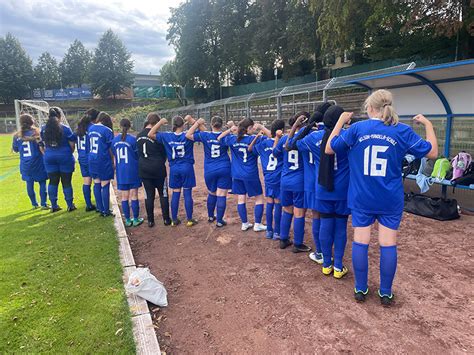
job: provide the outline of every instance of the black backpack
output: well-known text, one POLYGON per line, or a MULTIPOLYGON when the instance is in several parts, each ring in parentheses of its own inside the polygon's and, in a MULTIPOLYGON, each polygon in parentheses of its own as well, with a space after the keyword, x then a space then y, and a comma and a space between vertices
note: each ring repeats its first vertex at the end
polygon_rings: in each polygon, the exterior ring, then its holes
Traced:
POLYGON ((405 158, 404 157, 402 164, 402 175, 404 180, 408 175, 412 174, 415 175, 417 174, 421 164, 421 159, 415 159, 410 162, 405 158))

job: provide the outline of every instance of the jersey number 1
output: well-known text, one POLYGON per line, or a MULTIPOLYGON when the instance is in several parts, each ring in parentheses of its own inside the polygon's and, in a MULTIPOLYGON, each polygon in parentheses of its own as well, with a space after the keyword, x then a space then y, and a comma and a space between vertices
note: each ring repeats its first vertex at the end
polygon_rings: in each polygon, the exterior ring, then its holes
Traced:
POLYGON ((374 146, 369 146, 364 149, 364 175, 369 176, 380 176, 385 177, 386 175, 387 163, 387 159, 379 158, 377 153, 384 153, 388 148, 387 146, 383 146, 373 145, 374 146), (370 157, 370 170, 369 167, 369 155, 370 157))

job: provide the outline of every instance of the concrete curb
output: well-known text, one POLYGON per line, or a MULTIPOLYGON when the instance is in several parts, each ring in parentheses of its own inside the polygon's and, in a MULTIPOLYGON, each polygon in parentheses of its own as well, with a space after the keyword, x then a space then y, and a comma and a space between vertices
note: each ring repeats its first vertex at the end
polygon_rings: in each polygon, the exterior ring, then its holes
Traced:
MULTIPOLYGON (((132 317, 133 329, 133 333, 136 345, 137 354, 150 355, 161 354, 160 347, 154 329, 151 316, 146 301, 140 297, 126 292, 127 299, 132 317)), ((134 258, 130 246, 127 234, 121 215, 114 190, 112 187, 110 195, 113 213, 115 214, 114 223, 119 241, 119 249, 120 259, 123 269, 123 278, 124 288, 127 283, 129 276, 136 268, 134 258)))

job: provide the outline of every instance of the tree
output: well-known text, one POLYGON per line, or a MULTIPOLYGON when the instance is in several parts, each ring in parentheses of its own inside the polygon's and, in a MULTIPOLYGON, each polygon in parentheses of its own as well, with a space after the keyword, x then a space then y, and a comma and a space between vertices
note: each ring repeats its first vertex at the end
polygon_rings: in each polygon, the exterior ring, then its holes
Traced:
POLYGON ((77 85, 78 88, 87 81, 89 68, 91 60, 91 54, 84 46, 81 41, 76 39, 70 46, 60 64, 60 71, 63 85, 67 86, 70 85, 77 85))
POLYGON ((15 99, 21 99, 28 95, 31 89, 30 84, 33 78, 32 62, 18 40, 14 36, 7 32, 5 38, 0 37, 0 99, 6 103, 11 103, 15 99))
POLYGON ((35 88, 50 89, 56 89, 60 87, 60 76, 58 64, 55 58, 51 56, 51 54, 45 51, 39 58, 37 64, 34 69, 35 83, 35 88))
POLYGON ((167 85, 172 85, 174 86, 179 85, 179 81, 177 71, 176 65, 176 61, 175 60, 171 60, 167 62, 166 62, 160 70, 160 74, 162 82, 167 85))
POLYGON ((99 41, 97 48, 95 50, 90 72, 91 82, 93 92, 104 98, 112 96, 115 100, 116 95, 122 94, 125 88, 130 87, 133 82, 133 62, 130 54, 121 40, 113 31, 109 29, 104 34, 99 41))

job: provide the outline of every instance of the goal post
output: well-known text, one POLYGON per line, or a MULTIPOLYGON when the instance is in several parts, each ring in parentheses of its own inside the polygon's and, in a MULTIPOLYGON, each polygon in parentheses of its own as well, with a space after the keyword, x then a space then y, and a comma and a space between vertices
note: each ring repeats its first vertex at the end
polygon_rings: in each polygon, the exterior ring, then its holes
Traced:
MULTIPOLYGON (((17 130, 21 129, 20 128, 20 116, 23 114, 29 114, 34 118, 35 124, 38 128, 45 124, 48 119, 49 112, 50 106, 48 102, 41 100, 15 100, 14 102, 17 130)), ((69 124, 65 116, 63 111, 59 108, 61 113, 61 117, 60 122, 65 125, 69 127, 69 124)))

